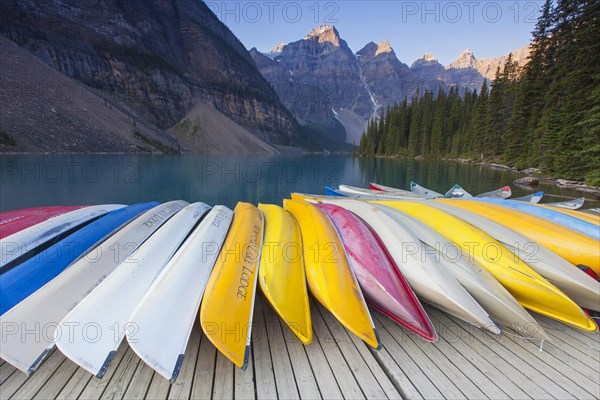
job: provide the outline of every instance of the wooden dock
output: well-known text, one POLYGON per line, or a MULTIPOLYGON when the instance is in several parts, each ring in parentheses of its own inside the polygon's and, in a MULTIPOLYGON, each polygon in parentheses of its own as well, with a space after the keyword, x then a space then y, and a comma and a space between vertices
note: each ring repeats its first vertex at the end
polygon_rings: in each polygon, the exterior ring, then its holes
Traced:
POLYGON ((582 333, 560 323, 536 315, 553 341, 545 344, 541 353, 538 344, 506 335, 500 338, 492 337, 431 307, 426 308, 441 338, 436 344, 428 343, 374 311, 373 317, 383 344, 381 351, 373 350, 347 331, 323 308, 313 303, 312 315, 315 334, 313 343, 306 347, 292 336, 264 300, 258 299, 255 309, 251 363, 246 371, 241 371, 221 355, 196 327, 189 342, 179 379, 172 385, 140 360, 126 344, 122 345, 104 378, 98 380, 56 350, 30 378, 3 361, 0 362, 0 399, 7 399, 226 399, 336 399, 340 398, 355 399, 413 398, 418 399, 600 399, 600 333, 582 333))

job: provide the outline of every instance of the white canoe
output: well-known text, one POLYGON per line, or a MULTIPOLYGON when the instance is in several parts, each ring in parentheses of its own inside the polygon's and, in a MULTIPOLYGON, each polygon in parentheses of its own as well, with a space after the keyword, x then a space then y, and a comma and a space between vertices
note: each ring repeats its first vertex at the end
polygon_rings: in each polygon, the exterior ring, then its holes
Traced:
POLYGON ((444 197, 449 198, 455 198, 464 199, 473 198, 473 196, 465 190, 459 185, 455 184, 445 195, 444 197))
MULTIPOLYGON (((0 349, 0 356, 15 367, 29 374, 33 373, 54 346, 56 338, 70 333, 57 330, 58 325, 70 311, 167 220, 188 203, 181 201, 176 201, 157 206, 138 217, 77 261, 52 280, 0 317, 3 339, 0 349), (38 335, 29 335, 22 339, 20 330, 27 330, 40 333, 38 335), (14 328, 18 329, 13 334, 7 330, 14 328)), ((86 340, 96 340, 97 336, 113 333, 99 332, 91 326, 86 328, 86 340)))
POLYGON ((444 195, 440 193, 431 190, 419 185, 411 180, 410 187, 410 189, 412 193, 414 193, 425 196, 430 197, 436 198, 440 198, 444 197, 444 195))
POLYGON ((127 331, 127 339, 134 352, 147 364, 164 377, 173 382, 177 379, 183 360, 184 354, 194 323, 198 317, 198 312, 205 288, 232 220, 233 212, 225 206, 215 206, 188 238, 153 283, 133 313, 130 320, 136 331, 127 331))
POLYGON ((208 205, 196 202, 180 211, 163 225, 82 301, 60 322, 59 329, 65 332, 72 328, 72 338, 67 335, 60 336, 56 343, 57 347, 70 359, 99 378, 103 376, 127 331, 138 329, 128 320, 150 286, 184 241, 190 232, 210 209, 208 205), (91 324, 107 334, 102 335, 95 341, 85 340, 84 327, 91 324))
POLYGON ((387 198, 401 199, 405 198, 414 199, 421 199, 425 198, 425 196, 406 191, 407 192, 382 192, 370 189, 362 188, 346 185, 339 185, 339 191, 345 194, 351 195, 355 195, 372 196, 376 198, 384 197, 387 198))
POLYGON ((501 331, 491 320, 486 312, 448 271, 423 255, 432 251, 408 229, 380 209, 371 204, 354 200, 324 200, 322 202, 338 205, 357 215, 367 222, 379 236, 397 265, 400 271, 420 299, 446 312, 470 323, 483 327, 484 326, 495 333, 500 335, 501 331))
POLYGON ((2 270, 39 246, 49 242, 79 226, 87 222, 112 211, 125 207, 124 205, 116 205, 109 204, 105 205, 90 206, 63 214, 57 216, 13 234, 0 240, 1 257, 0 262, 0 272, 2 270))
MULTIPOLYGON (((375 183, 370 183, 371 187, 379 190, 382 191, 382 194, 392 193, 398 195, 405 195, 413 197, 417 194, 410 191, 392 187, 387 186, 375 183)), ((422 195, 417 195, 420 196, 422 195)))
POLYGON ((537 192, 533 194, 524 196, 523 197, 513 198, 512 200, 527 202, 529 202, 535 204, 539 203, 544 196, 544 192, 542 190, 541 192, 537 192))
POLYGON ((564 201, 544 204, 544 205, 549 206, 557 207, 567 209, 573 210, 577 210, 584 206, 585 201, 585 197, 580 197, 582 198, 576 198, 564 201))
MULTIPOLYGON (((535 320, 501 284, 486 270, 480 266, 468 260, 468 256, 463 253, 459 247, 425 224, 420 223, 417 219, 398 210, 382 205, 375 205, 380 209, 410 230, 422 241, 436 251, 436 255, 431 255, 440 265, 448 270, 484 309, 494 321, 505 327, 511 328, 523 336, 533 335, 544 340, 549 339, 541 327, 535 320)), ((486 323, 482 328, 487 329, 490 325, 486 323)))
POLYGON ((600 283, 592 278, 565 259, 541 245, 503 225, 472 212, 445 204, 431 202, 431 206, 465 221, 484 231, 501 243, 538 273, 551 282, 580 306, 584 308, 600 311, 600 283))
POLYGON ((512 195, 512 191, 510 187, 509 186, 505 186, 505 187, 476 195, 475 198, 488 198, 507 199, 512 195))

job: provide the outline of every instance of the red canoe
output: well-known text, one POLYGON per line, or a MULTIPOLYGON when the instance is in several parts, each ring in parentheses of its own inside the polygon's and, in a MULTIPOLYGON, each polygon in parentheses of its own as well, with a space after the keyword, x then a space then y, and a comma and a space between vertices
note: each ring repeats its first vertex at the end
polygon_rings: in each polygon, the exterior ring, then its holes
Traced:
POLYGON ((373 190, 383 192, 385 191, 371 183, 369 186, 370 189, 373 190))
POLYGON ((72 211, 86 207, 87 206, 53 206, 49 207, 42 207, 23 209, 0 213, 0 240, 15 233, 44 221, 56 216, 72 211))
POLYGON ((319 208, 327 214, 333 222, 339 233, 352 266, 368 304, 396 322, 416 333, 428 341, 435 341, 438 336, 424 309, 405 279, 400 272, 380 239, 364 220, 341 207, 329 204, 318 204, 319 208))

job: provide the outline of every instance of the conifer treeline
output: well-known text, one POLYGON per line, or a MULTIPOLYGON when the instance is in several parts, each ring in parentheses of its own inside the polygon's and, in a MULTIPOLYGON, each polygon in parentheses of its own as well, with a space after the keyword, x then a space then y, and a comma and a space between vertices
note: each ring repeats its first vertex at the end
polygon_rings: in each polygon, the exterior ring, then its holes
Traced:
POLYGON ((358 149, 361 156, 389 155, 466 158, 501 162, 518 168, 539 167, 546 173, 572 179, 584 179, 590 184, 600 186, 600 0, 558 0, 555 5, 551 0, 546 0, 533 34, 530 59, 525 66, 519 66, 509 57, 503 69, 498 69, 490 89, 485 81, 479 92, 471 91, 461 93, 456 89, 435 93, 427 92, 389 107, 383 118, 370 122, 358 149))

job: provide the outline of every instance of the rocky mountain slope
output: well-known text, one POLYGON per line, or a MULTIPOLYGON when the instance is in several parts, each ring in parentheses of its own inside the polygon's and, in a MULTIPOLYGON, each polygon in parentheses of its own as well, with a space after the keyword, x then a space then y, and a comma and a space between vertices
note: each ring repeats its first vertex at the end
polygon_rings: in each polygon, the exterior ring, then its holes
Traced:
MULTIPOLYGON (((299 144, 299 126, 293 115, 283 106, 274 90, 258 71, 251 57, 239 40, 216 17, 203 2, 195 0, 100 0, 93 2, 81 2, 77 0, 3 0, 0 5, 0 32, 56 71, 113 104, 132 120, 147 121, 150 130, 158 132, 152 140, 159 140, 158 136, 172 138, 164 131, 176 125, 200 103, 207 105, 204 110, 214 110, 260 140, 276 146, 293 146, 299 144)), ((64 147, 55 151, 85 150, 93 143, 104 141, 105 132, 92 130, 82 140, 87 142, 72 148, 64 147)), ((100 146, 96 151, 134 151, 140 140, 128 144, 100 146)), ((21 134, 13 125, 3 125, 0 129, 19 143, 21 134)), ((204 130, 214 138, 219 138, 224 131, 218 124, 204 130)), ((203 141, 196 141, 192 151, 205 152, 203 141)), ((39 129, 40 140, 46 140, 44 129, 39 129)), ((28 143, 23 139, 24 149, 35 151, 28 143)))
POLYGON ((0 78, 2 83, 0 101, 0 152, 64 152, 85 153, 108 152, 177 152, 180 144, 174 137, 104 98, 86 86, 56 71, 13 42, 0 36, 0 78))
MULTIPOLYGON (((275 89, 284 103, 300 121, 330 129, 337 121, 344 126, 346 142, 357 143, 369 120, 383 111, 386 106, 426 91, 448 90, 452 87, 473 90, 479 89, 485 79, 493 79, 497 66, 503 67, 507 56, 478 60, 470 50, 465 50, 456 60, 445 68, 433 55, 427 54, 409 66, 399 60, 389 41, 377 43, 370 42, 354 55, 335 27, 324 25, 313 30, 301 40, 286 44, 279 44, 271 52, 262 54, 253 48, 250 53, 260 71, 275 89)), ((524 47, 513 54, 513 59, 523 65, 528 57, 528 48, 524 47)))

